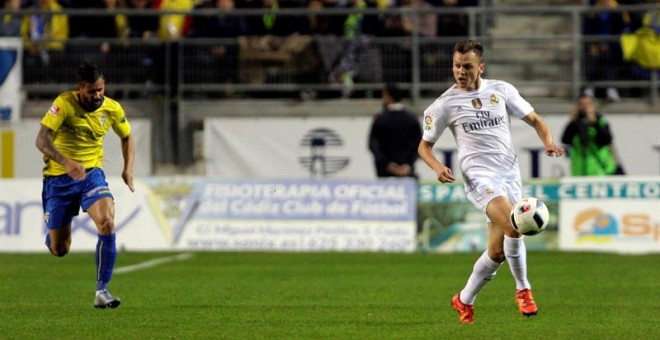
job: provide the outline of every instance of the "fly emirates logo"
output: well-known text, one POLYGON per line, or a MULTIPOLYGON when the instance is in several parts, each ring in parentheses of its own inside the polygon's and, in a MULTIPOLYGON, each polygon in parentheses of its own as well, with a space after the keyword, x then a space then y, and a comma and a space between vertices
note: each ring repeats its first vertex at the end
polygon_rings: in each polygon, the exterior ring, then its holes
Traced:
POLYGON ((472 120, 469 122, 460 123, 464 131, 469 133, 470 132, 481 130, 488 129, 499 126, 505 124, 505 117, 501 116, 491 117, 490 111, 475 111, 476 121, 472 120))

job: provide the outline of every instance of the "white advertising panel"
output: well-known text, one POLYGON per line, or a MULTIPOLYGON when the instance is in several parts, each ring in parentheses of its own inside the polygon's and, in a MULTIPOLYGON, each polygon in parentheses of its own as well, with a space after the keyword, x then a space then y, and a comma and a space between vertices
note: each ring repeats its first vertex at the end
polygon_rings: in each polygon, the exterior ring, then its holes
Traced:
MULTIPOLYGON (((372 155, 367 147, 371 117, 325 117, 215 118, 205 119, 204 142, 205 148, 206 174, 230 179, 245 178, 316 178, 320 177, 339 178, 376 178, 372 155)), ((660 115, 629 114, 608 115, 616 146, 628 175, 657 175, 660 170, 660 115)), ((543 147, 534 129, 518 119, 512 118, 513 141, 518 158, 523 179, 538 178, 558 178, 570 175, 570 159, 566 157, 553 158, 545 155, 543 147)), ((433 149, 440 161, 452 167, 457 178, 462 179, 458 166, 456 146, 450 131, 446 130, 433 149)), ((556 143, 561 144, 561 135, 568 120, 568 115, 549 115, 544 117, 552 129, 556 143)), ((420 159, 415 166, 421 179, 435 179, 435 175, 420 159)))
POLYGON ((371 120, 366 117, 333 117, 329 118, 214 118, 205 120, 205 136, 206 174, 230 179, 247 178, 375 178, 372 159, 367 146, 369 124, 371 120))
MULTIPOLYGON (((118 248, 132 251, 168 250, 271 251, 366 251, 411 252, 416 249, 416 186, 414 180, 264 180, 226 181, 188 177, 157 177, 136 181, 136 192, 131 193, 120 178, 115 177, 108 180, 116 204, 115 221, 118 248)), ((40 179, 0 179, 0 252, 47 251, 44 245, 45 229, 40 195, 42 186, 40 179)), ((72 223, 72 251, 93 251, 97 240, 96 226, 87 214, 81 212, 72 223)))
MULTIPOLYGON (((44 238, 46 233, 41 200, 42 182, 37 179, 13 179, 0 181, 0 252, 47 251, 44 245, 44 238)), ((134 250, 165 250, 170 249, 171 234, 169 230, 163 229, 164 225, 158 221, 150 206, 150 189, 139 181, 135 183, 136 191, 132 194, 121 178, 108 178, 108 183, 115 199, 115 227, 117 235, 117 245, 119 249, 134 250)), ((72 221, 72 242, 71 251, 94 251, 97 240, 97 230, 89 215, 79 210, 79 215, 72 221)))
POLYGON ((337 180, 258 180, 238 181, 206 180, 198 183, 185 207, 174 231, 174 238, 177 248, 186 249, 213 250, 300 251, 378 251, 413 252, 416 246, 416 185, 412 179, 372 180, 337 180))
POLYGON ((579 250, 610 251, 626 253, 660 253, 660 180, 656 178, 632 177, 610 177, 592 178, 569 178, 562 180, 560 188, 560 248, 566 250, 579 250))

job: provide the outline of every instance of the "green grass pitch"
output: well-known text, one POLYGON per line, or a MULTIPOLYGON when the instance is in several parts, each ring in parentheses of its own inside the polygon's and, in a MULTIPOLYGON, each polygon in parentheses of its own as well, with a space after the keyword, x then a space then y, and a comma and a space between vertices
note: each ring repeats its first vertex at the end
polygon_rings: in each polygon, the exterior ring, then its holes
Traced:
MULTIPOLYGON (((200 252, 187 259, 114 275, 110 291, 123 299, 118 309, 93 309, 94 269, 93 254, 74 253, 60 259, 44 254, 0 254, 0 339, 369 339, 660 339, 660 255, 632 256, 592 253, 532 252, 528 253, 529 273, 539 310, 537 317, 525 318, 519 314, 514 302, 514 283, 506 264, 500 269, 495 279, 482 291, 475 304, 475 325, 461 325, 450 305, 451 296, 463 286, 479 254, 297 253, 228 253, 200 252)), ((129 253, 119 254, 117 268, 177 254, 171 253, 129 253)))

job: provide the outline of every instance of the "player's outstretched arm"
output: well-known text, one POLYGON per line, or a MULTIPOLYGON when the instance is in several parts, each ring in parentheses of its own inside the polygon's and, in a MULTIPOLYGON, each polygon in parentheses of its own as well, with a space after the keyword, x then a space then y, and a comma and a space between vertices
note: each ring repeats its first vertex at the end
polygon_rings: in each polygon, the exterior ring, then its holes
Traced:
POLYGON ((36 146, 46 157, 55 161, 63 166, 66 170, 68 175, 72 178, 78 180, 84 179, 86 175, 84 167, 81 163, 71 160, 60 153, 59 151, 53 142, 54 136, 54 131, 46 126, 41 125, 36 140, 36 146))
POLYGON ((122 173, 122 177, 124 181, 132 192, 134 192, 133 177, 133 169, 135 153, 135 142, 133 136, 129 134, 129 135, 121 139, 121 144, 124 161, 124 167, 122 173))
POLYGON ((436 174, 438 180, 443 183, 447 183, 454 182, 455 178, 450 168, 447 167, 438 161, 434 154, 432 150, 434 143, 429 142, 423 139, 422 139, 418 147, 418 152, 421 158, 436 174))
POLYGON ((564 151, 562 147, 555 144, 553 140, 552 133, 548 125, 537 113, 533 111, 522 119, 536 130, 537 134, 544 145, 546 155, 553 157, 559 157, 563 155, 564 151))

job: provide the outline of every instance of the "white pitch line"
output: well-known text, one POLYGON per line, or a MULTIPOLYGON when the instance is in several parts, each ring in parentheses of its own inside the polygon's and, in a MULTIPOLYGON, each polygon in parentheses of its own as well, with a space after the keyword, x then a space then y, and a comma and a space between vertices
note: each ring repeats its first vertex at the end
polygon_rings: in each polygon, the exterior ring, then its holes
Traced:
POLYGON ((117 268, 114 271, 115 274, 119 274, 132 272, 144 269, 151 268, 163 264, 176 261, 182 261, 187 260, 193 257, 193 253, 185 253, 177 255, 168 257, 154 259, 143 262, 133 265, 126 266, 117 268))

